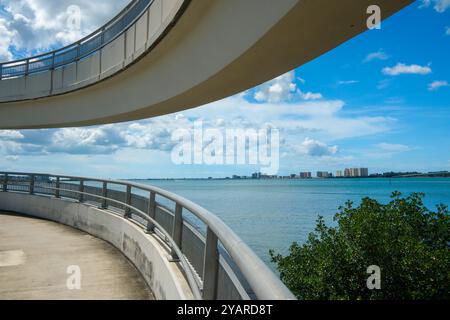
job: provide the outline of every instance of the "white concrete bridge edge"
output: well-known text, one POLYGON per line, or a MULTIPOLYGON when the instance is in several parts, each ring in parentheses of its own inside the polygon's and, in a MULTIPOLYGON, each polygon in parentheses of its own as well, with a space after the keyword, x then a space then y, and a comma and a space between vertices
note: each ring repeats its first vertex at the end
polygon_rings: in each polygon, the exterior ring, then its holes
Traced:
POLYGON ((193 300, 193 295, 180 267, 175 262, 169 262, 170 255, 167 248, 153 236, 145 233, 139 226, 119 216, 91 205, 77 202, 49 197, 17 193, 0 193, 0 210, 23 214, 56 222, 78 229, 110 243, 126 256, 137 268, 158 300, 193 300))

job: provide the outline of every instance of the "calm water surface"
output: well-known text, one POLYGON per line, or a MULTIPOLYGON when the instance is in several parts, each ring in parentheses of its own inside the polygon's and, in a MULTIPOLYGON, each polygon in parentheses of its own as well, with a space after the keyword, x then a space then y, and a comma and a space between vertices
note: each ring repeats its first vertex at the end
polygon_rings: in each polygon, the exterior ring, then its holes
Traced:
POLYGON ((375 179, 277 180, 174 180, 166 181, 160 180, 144 181, 143 183, 157 186, 181 195, 197 203, 217 215, 227 224, 265 261, 269 262, 268 250, 272 248, 282 253, 286 253, 290 244, 294 241, 304 242, 310 232, 314 230, 316 220, 319 214, 323 216, 329 224, 334 223, 332 219, 339 206, 343 205, 348 200, 353 200, 358 205, 362 197, 369 196, 383 202, 388 202, 391 192, 397 190, 405 195, 415 192, 426 192, 425 204, 432 210, 439 202, 450 206, 450 178, 412 178, 384 179, 375 179))

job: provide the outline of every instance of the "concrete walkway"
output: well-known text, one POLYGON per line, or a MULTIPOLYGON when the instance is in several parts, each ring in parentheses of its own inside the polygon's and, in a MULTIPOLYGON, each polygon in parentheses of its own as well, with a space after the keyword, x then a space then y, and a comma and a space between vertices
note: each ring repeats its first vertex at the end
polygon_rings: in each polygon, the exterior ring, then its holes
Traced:
POLYGON ((0 299, 153 299, 153 295, 138 271, 127 258, 111 245, 102 240, 93 237, 85 233, 63 225, 48 221, 0 212, 0 299), (78 266, 81 274, 81 290, 74 289, 77 284, 77 278, 78 266), (68 281, 72 290, 68 288, 68 281))

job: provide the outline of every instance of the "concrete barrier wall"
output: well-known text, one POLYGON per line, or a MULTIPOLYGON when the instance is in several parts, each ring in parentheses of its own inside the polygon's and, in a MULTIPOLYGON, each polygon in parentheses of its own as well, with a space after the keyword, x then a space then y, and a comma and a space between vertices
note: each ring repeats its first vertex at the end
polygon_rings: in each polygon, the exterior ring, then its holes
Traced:
POLYGON ((125 68, 146 53, 163 33, 175 17, 178 11, 182 6, 185 0, 156 0, 132 26, 120 36, 97 52, 71 64, 53 70, 41 72, 18 78, 5 79, 0 81, 0 102, 34 99, 68 92, 79 89, 111 76, 125 68))
MULTIPOLYGON (((80 87, 93 83, 99 80, 100 68, 100 53, 96 52, 87 58, 82 60, 78 62, 77 69, 78 67, 77 74, 77 86, 80 87)), ((62 88, 63 90, 66 88, 62 88)))
POLYGON ((20 78, 14 78, 0 81, 0 102, 3 101, 17 100, 21 98, 19 97, 24 97, 26 92, 26 80, 25 76, 20 78))
POLYGON ((192 293, 177 263, 169 262, 169 255, 168 248, 154 236, 146 234, 139 226, 117 215, 90 205, 67 200, 58 199, 45 196, 28 195, 24 193, 0 192, 0 210, 20 213, 61 223, 78 229, 111 243, 127 257, 139 270, 157 299, 193 299, 192 293))

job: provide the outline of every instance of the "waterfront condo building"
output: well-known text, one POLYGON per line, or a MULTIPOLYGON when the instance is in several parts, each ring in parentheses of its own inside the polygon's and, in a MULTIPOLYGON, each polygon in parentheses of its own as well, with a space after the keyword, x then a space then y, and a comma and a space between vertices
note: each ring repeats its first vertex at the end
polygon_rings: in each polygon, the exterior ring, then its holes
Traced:
POLYGON ((347 177, 367 177, 368 175, 368 168, 346 168, 344 171, 344 176, 347 177))
POLYGON ((329 172, 325 171, 318 171, 316 174, 317 178, 327 178, 331 177, 331 174, 329 172))
POLYGON ((306 179, 310 179, 312 177, 311 172, 300 172, 299 176, 301 177, 299 178, 306 179))

